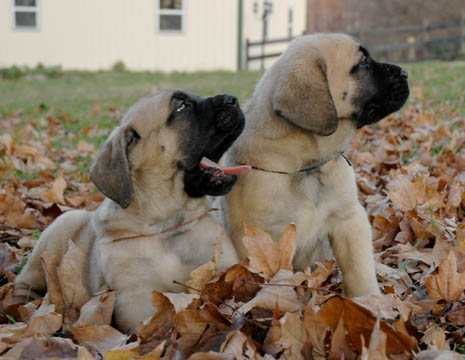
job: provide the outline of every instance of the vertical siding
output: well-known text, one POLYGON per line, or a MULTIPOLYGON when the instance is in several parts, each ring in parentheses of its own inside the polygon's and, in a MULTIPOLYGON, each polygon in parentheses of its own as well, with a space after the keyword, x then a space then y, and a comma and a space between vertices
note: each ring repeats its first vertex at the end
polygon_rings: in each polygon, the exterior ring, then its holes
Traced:
POLYGON ((10 1, 2 0, 0 4, 0 15, 3 19, 0 23, 0 66, 23 65, 34 66, 40 62, 47 66, 59 64, 68 69, 103 69, 111 67, 117 60, 122 60, 129 69, 140 70, 181 71, 212 70, 220 69, 235 70, 237 58, 237 0, 186 0, 186 25, 185 32, 180 34, 155 33, 155 0, 41 0, 40 19, 40 30, 12 30, 10 1))

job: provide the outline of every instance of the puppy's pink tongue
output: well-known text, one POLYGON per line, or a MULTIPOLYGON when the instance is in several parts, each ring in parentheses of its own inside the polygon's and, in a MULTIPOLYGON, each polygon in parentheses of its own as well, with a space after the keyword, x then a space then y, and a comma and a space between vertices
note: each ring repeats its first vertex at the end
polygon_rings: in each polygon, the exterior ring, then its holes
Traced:
POLYGON ((211 160, 206 157, 203 157, 200 163, 200 165, 204 168, 216 168, 221 170, 224 174, 233 175, 237 175, 247 170, 251 169, 251 166, 247 165, 243 165, 232 167, 224 167, 217 163, 211 160))

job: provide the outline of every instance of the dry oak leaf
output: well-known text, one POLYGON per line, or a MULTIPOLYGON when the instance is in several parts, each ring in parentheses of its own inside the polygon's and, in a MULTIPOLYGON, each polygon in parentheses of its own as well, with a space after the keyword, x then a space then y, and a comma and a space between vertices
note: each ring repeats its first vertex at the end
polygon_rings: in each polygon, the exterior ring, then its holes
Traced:
POLYGON ((250 263, 249 264, 250 268, 269 277, 273 277, 280 269, 292 270, 292 261, 296 248, 295 240, 296 228, 294 224, 290 224, 283 232, 278 245, 274 242, 269 234, 258 228, 250 227, 243 223, 245 235, 242 240, 248 251, 250 263))
POLYGON ((447 257, 440 262, 437 275, 432 275, 426 279, 426 287, 430 298, 438 300, 443 299, 447 301, 458 301, 461 297, 465 289, 465 273, 457 273, 457 259, 454 252, 450 251, 447 257))

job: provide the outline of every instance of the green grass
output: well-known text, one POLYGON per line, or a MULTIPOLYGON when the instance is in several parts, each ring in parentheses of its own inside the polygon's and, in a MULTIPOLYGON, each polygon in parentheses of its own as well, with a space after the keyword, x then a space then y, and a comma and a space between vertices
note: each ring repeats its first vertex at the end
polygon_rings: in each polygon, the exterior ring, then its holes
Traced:
POLYGON ((443 62, 435 61, 433 62, 428 62, 402 65, 409 71, 409 80, 412 90, 412 96, 410 102, 416 101, 415 96, 415 88, 422 88, 424 99, 430 101, 432 106, 443 106, 452 111, 456 111, 465 116, 465 61, 449 62, 443 62))
POLYGON ((36 117, 53 107, 57 113, 69 113, 72 119, 79 119, 79 127, 84 127, 96 121, 105 126, 114 126, 113 120, 108 116, 93 116, 91 106, 97 103, 103 108, 122 106, 128 107, 141 97, 165 88, 179 88, 203 96, 214 95, 220 93, 229 93, 237 95, 242 103, 250 96, 261 73, 257 72, 246 72, 234 73, 230 72, 178 73, 167 74, 143 72, 120 72, 110 71, 88 72, 78 72, 65 72, 61 78, 37 79, 24 77, 17 79, 0 79, 0 114, 20 109, 24 110, 24 115, 36 117))
MULTIPOLYGON (((242 105, 252 95, 255 85, 262 73, 258 71, 233 73, 227 72, 174 73, 168 74, 144 72, 106 71, 91 72, 69 71, 54 77, 44 77, 24 76, 17 79, 0 79, 0 115, 17 110, 23 110, 22 118, 28 122, 37 122, 51 112, 62 122, 66 130, 77 133, 86 127, 97 125, 101 128, 112 128, 117 124, 109 109, 119 107, 123 110, 145 95, 167 88, 180 88, 202 96, 208 96, 220 93, 229 93, 237 95, 242 105), (92 104, 99 104, 102 110, 98 115, 92 113, 92 104), (72 119, 67 122, 65 114, 72 119)), ((465 114, 464 94, 465 90, 465 62, 448 63, 444 62, 426 62, 424 63, 402 65, 409 71, 411 89, 422 89, 424 99, 429 101, 432 107, 440 106, 465 114)), ((75 145, 79 139, 87 139, 82 137, 71 139, 57 139, 54 145, 58 147, 75 145)), ((421 101, 413 90, 410 103, 421 101)), ((97 139, 88 139, 98 146, 105 137, 103 136, 97 139)))

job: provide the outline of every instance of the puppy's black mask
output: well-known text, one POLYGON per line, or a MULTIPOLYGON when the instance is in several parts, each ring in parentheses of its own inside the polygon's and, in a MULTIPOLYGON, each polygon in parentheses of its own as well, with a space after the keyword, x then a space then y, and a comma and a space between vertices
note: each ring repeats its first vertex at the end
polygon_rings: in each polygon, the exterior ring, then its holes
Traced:
POLYGON ((379 121, 388 115, 400 109, 405 103, 409 96, 408 75, 406 71, 400 67, 392 64, 378 62, 372 59, 366 49, 360 46, 360 50, 363 54, 362 60, 351 69, 351 75, 359 79, 360 88, 357 95, 353 100, 359 110, 354 116, 358 129, 359 128, 379 121))
POLYGON ((183 92, 178 92, 173 95, 176 105, 168 120, 169 126, 179 126, 183 134, 181 147, 185 158, 178 161, 177 166, 184 171, 184 185, 186 193, 192 197, 200 197, 206 195, 217 196, 224 195, 231 190, 237 179, 236 175, 227 174, 216 167, 206 167, 200 165, 203 157, 217 163, 221 157, 237 138, 243 130, 245 122, 244 116, 239 106, 237 98, 231 95, 219 95, 203 99, 183 92))

